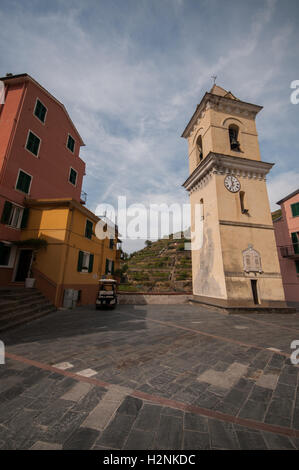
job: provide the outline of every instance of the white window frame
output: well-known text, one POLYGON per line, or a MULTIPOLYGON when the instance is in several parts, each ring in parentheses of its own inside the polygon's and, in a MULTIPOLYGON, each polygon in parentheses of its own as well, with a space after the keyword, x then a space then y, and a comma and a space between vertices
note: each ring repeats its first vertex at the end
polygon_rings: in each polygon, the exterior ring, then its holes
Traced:
POLYGON ((107 259, 109 263, 108 264, 108 273, 106 274, 110 274, 112 273, 112 269, 113 263, 114 260, 112 260, 108 258, 107 259))
POLYGON ((82 268, 81 273, 88 273, 89 267, 90 257, 91 253, 89 252, 83 251, 83 253, 82 268), (88 265, 86 266, 85 264, 84 266, 84 262, 88 265))
POLYGON ((75 153, 76 141, 74 137, 69 133, 67 134, 66 147, 68 150, 69 151, 73 154, 75 153), (74 150, 71 150, 68 146, 69 135, 74 141, 74 150))
POLYGON ((21 194, 25 194, 29 196, 30 195, 31 187, 33 179, 33 176, 27 172, 20 168, 19 168, 17 177, 15 185, 15 190, 21 193, 21 194), (19 177, 19 175, 21 171, 27 175, 30 176, 31 179, 29 187, 28 193, 26 193, 18 189, 17 188, 17 184, 19 177))
POLYGON ((29 128, 27 135, 27 137, 25 146, 25 150, 35 157, 35 158, 39 158, 40 148, 41 148, 42 140, 37 134, 30 129, 29 128), (40 140, 40 142, 37 155, 36 155, 30 150, 27 147, 30 132, 36 137, 40 140))
POLYGON ((21 206, 14 203, 12 203, 12 210, 10 216, 10 221, 5 225, 11 228, 18 229, 20 229, 23 216, 24 212, 24 207, 21 206), (15 224, 13 224, 11 223, 15 216, 14 213, 15 213, 18 208, 20 211, 20 212, 17 219, 17 223, 15 224))
POLYGON ((45 125, 46 119, 47 118, 48 108, 47 108, 39 97, 37 97, 35 103, 34 109, 33 110, 33 114, 36 119, 42 124, 45 125), (45 120, 43 121, 41 121, 38 117, 37 115, 36 117, 35 111, 37 103, 38 100, 46 109, 45 120))
POLYGON ((72 183, 72 186, 77 187, 78 175, 78 171, 72 167, 70 167, 68 180, 71 185, 72 183), (70 181, 71 170, 75 171, 76 173, 76 180, 75 184, 70 181))

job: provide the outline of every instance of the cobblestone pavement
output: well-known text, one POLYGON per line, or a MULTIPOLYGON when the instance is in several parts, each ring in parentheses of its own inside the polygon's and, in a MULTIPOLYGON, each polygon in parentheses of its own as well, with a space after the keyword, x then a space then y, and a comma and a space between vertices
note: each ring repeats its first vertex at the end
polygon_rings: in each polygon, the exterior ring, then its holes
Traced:
POLYGON ((0 365, 0 449, 263 449, 299 449, 299 367, 290 363, 290 343, 299 338, 299 314, 279 315, 275 314, 221 315, 208 308, 187 304, 183 305, 119 306, 115 311, 97 311, 92 308, 80 308, 70 311, 60 311, 0 335, 6 346, 6 365, 0 365))

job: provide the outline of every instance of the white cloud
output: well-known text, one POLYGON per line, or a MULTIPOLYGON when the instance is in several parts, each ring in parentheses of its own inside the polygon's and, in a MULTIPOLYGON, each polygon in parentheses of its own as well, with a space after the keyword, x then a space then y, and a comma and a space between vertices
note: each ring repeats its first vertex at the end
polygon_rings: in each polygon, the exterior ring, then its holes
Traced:
POLYGON ((12 6, 0 12, 0 50, 4 72, 28 72, 65 104, 87 146, 80 153, 88 165, 84 188, 88 193, 88 204, 93 211, 100 202, 113 203, 118 195, 126 195, 129 202, 157 203, 186 202, 187 196, 180 186, 188 174, 187 143, 179 137, 204 92, 211 87, 210 75, 218 75, 217 83, 228 88, 241 99, 264 105, 264 110, 258 120, 258 131, 265 148, 263 160, 279 162, 269 180, 269 188, 274 202, 282 196, 276 194, 284 185, 279 183, 281 177, 285 181, 284 195, 294 180, 287 177, 289 168, 294 165, 298 123, 295 106, 290 106, 288 94, 283 92, 291 81, 298 78, 294 60, 298 36, 293 18, 277 18, 278 8, 282 8, 280 2, 269 0, 256 4, 248 15, 248 5, 206 0, 199 3, 180 0, 168 0, 155 11, 155 2, 148 0, 119 12, 124 3, 96 2, 72 2, 71 9, 61 0, 48 12, 19 5, 15 10, 12 6), (216 9, 219 17, 217 27, 210 31, 209 22, 214 22, 216 9), (161 35, 161 45, 157 41, 155 33, 161 35), (232 23, 227 12, 231 7, 231 13, 232 23), (281 145, 285 146, 282 159, 281 145), (274 173, 284 171, 280 176, 274 173))
POLYGON ((276 203, 284 197, 291 193, 299 188, 299 171, 289 171, 270 177, 267 183, 268 192, 271 208, 271 210, 276 210, 280 207, 276 203))

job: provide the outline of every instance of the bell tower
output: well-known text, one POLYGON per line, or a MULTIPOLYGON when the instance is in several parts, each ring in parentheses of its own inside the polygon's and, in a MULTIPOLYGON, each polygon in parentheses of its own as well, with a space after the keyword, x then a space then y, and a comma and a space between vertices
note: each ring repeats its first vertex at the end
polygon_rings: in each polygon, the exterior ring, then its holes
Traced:
POLYGON ((246 307, 258 306, 263 307, 286 307, 265 179, 273 164, 261 161, 255 117, 263 107, 239 100, 233 94, 214 84, 210 92, 206 92, 182 134, 188 141, 189 167, 189 176, 183 185, 189 193, 191 208, 192 258, 193 294, 199 300, 223 307, 237 306, 246 307))

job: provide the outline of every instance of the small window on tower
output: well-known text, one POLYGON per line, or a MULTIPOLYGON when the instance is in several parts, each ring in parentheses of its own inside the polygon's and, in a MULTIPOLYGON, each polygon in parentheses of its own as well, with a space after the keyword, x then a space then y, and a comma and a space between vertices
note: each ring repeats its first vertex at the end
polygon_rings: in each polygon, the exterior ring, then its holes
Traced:
POLYGON ((240 191, 239 193, 240 201, 241 210, 242 214, 248 214, 248 209, 245 208, 245 193, 244 191, 240 191))
POLYGON ((202 138, 203 137, 199 136, 196 142, 197 152, 197 162, 198 164, 202 161, 203 157, 203 153, 202 138))
POLYGON ((200 200, 200 220, 203 221, 204 219, 204 202, 202 198, 200 200))
POLYGON ((236 151, 240 151, 240 144, 238 140, 239 128, 235 125, 233 124, 229 126, 229 134, 230 144, 231 150, 236 151))

